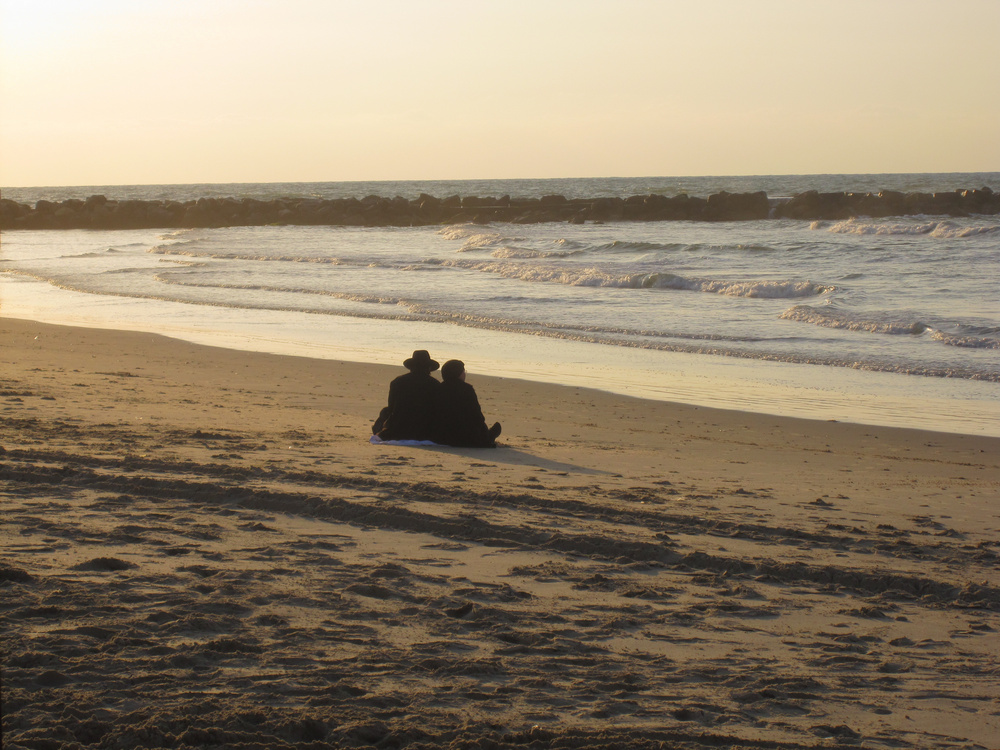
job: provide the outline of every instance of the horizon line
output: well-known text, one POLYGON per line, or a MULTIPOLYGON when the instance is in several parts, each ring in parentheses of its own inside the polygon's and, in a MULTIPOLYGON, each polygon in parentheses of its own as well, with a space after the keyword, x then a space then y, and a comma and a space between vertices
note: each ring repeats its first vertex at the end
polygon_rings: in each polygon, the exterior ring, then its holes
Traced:
POLYGON ((111 187, 162 187, 208 185, 331 184, 463 182, 531 182, 589 180, 645 180, 668 179, 705 179, 771 177, 811 177, 844 176, 874 177, 892 175, 985 175, 1000 174, 1000 170, 966 171, 959 170, 946 172, 815 172, 793 173, 750 173, 687 175, 667 175, 544 177, 501 177, 365 179, 330 180, 278 180, 244 181, 143 182, 16 185, 0 185, 0 191, 54 188, 111 187))

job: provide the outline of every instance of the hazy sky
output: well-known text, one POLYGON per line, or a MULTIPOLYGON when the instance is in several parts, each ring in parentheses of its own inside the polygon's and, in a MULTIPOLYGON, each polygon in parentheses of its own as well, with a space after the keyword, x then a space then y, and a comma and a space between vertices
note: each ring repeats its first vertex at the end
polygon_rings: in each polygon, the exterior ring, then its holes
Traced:
POLYGON ((156 183, 953 171, 1000 171, 1000 0, 163 0, 0 0, 0 186, 156 183))

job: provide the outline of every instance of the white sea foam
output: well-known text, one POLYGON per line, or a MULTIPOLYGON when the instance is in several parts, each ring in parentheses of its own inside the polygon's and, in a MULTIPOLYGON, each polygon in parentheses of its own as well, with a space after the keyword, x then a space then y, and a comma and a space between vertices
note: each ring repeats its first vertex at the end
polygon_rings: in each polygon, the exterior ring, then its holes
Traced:
POLYGON ((836 287, 828 285, 816 284, 809 281, 763 281, 759 280, 749 281, 689 280, 684 287, 695 291, 712 292, 728 296, 765 299, 786 299, 818 296, 835 291, 836 287))
POLYGON ((835 223, 828 227, 827 231, 838 234, 877 235, 929 235, 939 226, 940 222, 933 222, 916 224, 906 223, 888 223, 863 219, 852 218, 835 223))
POLYGON ((498 259, 534 259, 557 258, 567 258, 583 254, 584 250, 548 251, 510 246, 505 246, 495 250, 490 253, 491 256, 498 259))
POLYGON ((510 239, 498 233, 482 233, 468 236, 465 240, 459 252, 472 252, 478 250, 485 250, 507 242, 510 239))
POLYGON ((557 283, 572 286, 600 287, 630 289, 655 289, 692 291, 719 294, 734 297, 771 299, 813 297, 834 291, 836 287, 805 281, 741 280, 692 279, 666 272, 629 273, 623 274, 595 267, 539 265, 464 260, 460 261, 444 261, 442 265, 500 275, 507 278, 531 282, 557 283))
POLYGON ((824 222, 813 222, 811 229, 827 229, 830 233, 864 235, 903 236, 926 235, 942 239, 961 238, 1000 233, 1000 225, 972 226, 964 226, 950 220, 942 221, 906 222, 886 222, 856 218, 850 218, 827 227, 824 222))
POLYGON ((797 305, 781 313, 781 319, 807 323, 825 327, 894 335, 912 335, 921 334, 928 330, 929 326, 921 321, 896 319, 886 314, 874 315, 870 313, 864 317, 855 317, 856 314, 829 308, 818 308, 807 305, 797 305))
POLYGON ((974 237, 982 235, 989 235, 1000 234, 1000 225, 976 226, 968 227, 956 226, 951 223, 943 223, 931 233, 934 236, 944 238, 961 238, 974 237))
POLYGON ((462 245, 458 252, 471 252, 479 250, 485 250, 509 242, 518 240, 496 231, 489 231, 478 225, 463 224, 445 227, 439 230, 439 234, 446 239, 454 241, 462 241, 462 245))
POLYGON ((235 260, 258 262, 272 262, 303 263, 329 265, 344 265, 345 261, 335 257, 316 257, 285 255, 271 255, 247 253, 213 251, 198 249, 185 249, 172 245, 151 247, 147 252, 151 254, 183 256, 208 259, 235 260))
POLYGON ((978 336, 963 334, 951 333, 938 330, 930 330, 930 336, 934 339, 949 346, 976 349, 980 349, 993 350, 1000 349, 1000 338, 993 336, 978 336))
POLYGON ((825 308, 818 308, 807 305, 799 305, 782 312, 781 319, 807 323, 824 327, 879 334, 915 336, 926 335, 931 339, 950 346, 978 349, 1000 349, 1000 340, 995 329, 982 329, 979 334, 967 329, 959 332, 942 330, 941 324, 920 319, 919 316, 901 317, 900 313, 894 313, 869 311, 860 317, 856 312, 825 308))

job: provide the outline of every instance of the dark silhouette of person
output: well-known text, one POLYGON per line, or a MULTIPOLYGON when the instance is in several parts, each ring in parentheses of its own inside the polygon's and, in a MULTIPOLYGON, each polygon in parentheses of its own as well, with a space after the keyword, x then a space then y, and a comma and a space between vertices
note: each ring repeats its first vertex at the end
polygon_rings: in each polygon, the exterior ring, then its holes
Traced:
POLYGON ((381 412, 373 427, 373 433, 383 440, 433 440, 441 384, 429 374, 438 369, 440 363, 430 358, 427 350, 418 350, 402 364, 410 371, 394 379, 389 385, 388 404, 381 412))
POLYGON ((466 370, 463 362, 459 360, 449 360, 441 367, 442 379, 439 397, 435 442, 457 447, 496 447, 495 441, 501 432, 501 426, 499 422, 488 428, 475 391, 466 381, 466 370))

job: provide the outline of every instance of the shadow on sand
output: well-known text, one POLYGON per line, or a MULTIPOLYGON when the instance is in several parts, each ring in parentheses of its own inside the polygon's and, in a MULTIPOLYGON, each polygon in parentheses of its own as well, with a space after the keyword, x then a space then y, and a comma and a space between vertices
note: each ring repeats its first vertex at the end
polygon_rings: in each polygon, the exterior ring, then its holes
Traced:
POLYGON ((495 463, 528 466, 556 472, 560 471, 581 474, 611 476, 616 476, 613 472, 567 463, 550 460, 525 451, 507 447, 501 444, 496 449, 472 448, 461 448, 445 446, 424 446, 429 450, 463 456, 473 459, 495 463))

